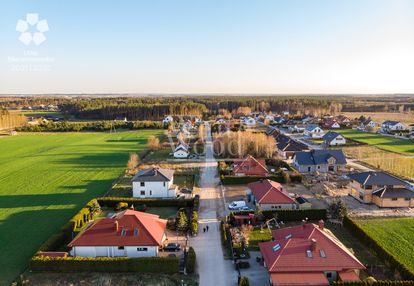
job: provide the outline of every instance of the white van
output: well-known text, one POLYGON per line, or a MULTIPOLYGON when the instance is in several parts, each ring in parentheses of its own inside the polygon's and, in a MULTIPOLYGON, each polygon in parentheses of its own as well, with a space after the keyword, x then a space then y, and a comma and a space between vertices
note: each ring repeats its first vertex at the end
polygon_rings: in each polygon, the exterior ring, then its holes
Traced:
POLYGON ((237 210, 241 209, 241 208, 246 206, 246 202, 244 201, 234 201, 230 203, 228 207, 230 211, 231 210, 237 210))

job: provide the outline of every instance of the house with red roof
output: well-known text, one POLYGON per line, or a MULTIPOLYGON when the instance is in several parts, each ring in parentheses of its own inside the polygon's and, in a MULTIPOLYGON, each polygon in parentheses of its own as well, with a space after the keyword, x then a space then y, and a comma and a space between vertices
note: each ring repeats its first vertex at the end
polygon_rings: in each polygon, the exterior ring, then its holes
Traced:
POLYGON ((264 179, 256 182, 250 183, 249 182, 248 187, 251 191, 253 197, 253 201, 257 207, 262 210, 283 209, 296 209, 298 205, 296 201, 291 197, 289 195, 280 183, 268 179, 264 179))
POLYGON ((247 157, 240 161, 236 161, 233 165, 233 172, 235 176, 257 176, 264 177, 269 175, 269 173, 265 163, 265 160, 259 159, 257 159, 250 155, 247 156, 247 157))
POLYGON ((311 224, 307 224, 279 229, 272 231, 273 240, 267 242, 259 243, 260 250, 264 261, 264 265, 268 270, 269 274, 270 284, 274 286, 279 285, 287 286, 314 285, 329 285, 333 281, 359 281, 359 271, 366 268, 354 255, 351 251, 344 246, 329 230, 324 227, 324 222, 320 220, 319 225, 311 224))
POLYGON ((67 245, 72 248, 70 252, 71 256, 90 257, 140 257, 157 256, 159 247, 162 246, 166 238, 165 232, 167 221, 159 218, 159 216, 129 209, 108 217, 97 220, 80 233, 67 245))

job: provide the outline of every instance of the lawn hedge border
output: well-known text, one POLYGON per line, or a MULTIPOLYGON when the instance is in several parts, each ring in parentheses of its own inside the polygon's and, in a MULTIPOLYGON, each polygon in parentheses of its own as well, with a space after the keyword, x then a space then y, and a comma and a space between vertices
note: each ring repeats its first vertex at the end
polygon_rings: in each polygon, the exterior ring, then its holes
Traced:
MULTIPOLYGON (((326 220, 327 216, 327 209, 280 209, 278 210, 267 210, 261 211, 265 219, 269 219, 273 218, 275 214, 276 214, 279 221, 300 221, 305 219, 312 220, 326 220)), ((250 213, 255 213, 252 211, 239 211, 235 212, 231 212, 230 218, 233 222, 234 218, 234 215, 246 215, 250 213)))
POLYGON ((128 272, 151 273, 179 273, 179 257, 143 257, 139 258, 117 257, 99 257, 95 258, 75 257, 53 257, 33 256, 30 262, 30 270, 37 272, 119 272, 128 272))
POLYGON ((144 205, 148 207, 174 207, 181 208, 183 207, 188 208, 193 208, 194 204, 194 199, 163 199, 145 198, 141 198, 109 197, 98 197, 96 199, 101 207, 114 207, 120 202, 127 202, 129 207, 134 206, 144 205))
MULTIPOLYGON (((343 221, 343 225, 354 235, 367 247, 373 250, 379 258, 388 263, 391 269, 397 270, 402 278, 402 279, 407 280, 414 280, 414 273, 409 270, 405 265, 399 262, 393 254, 386 250, 372 237, 366 232, 353 220, 346 215, 343 221)), ((402 283, 397 285, 403 285, 402 283)), ((387 285, 386 283, 382 285, 387 285)))

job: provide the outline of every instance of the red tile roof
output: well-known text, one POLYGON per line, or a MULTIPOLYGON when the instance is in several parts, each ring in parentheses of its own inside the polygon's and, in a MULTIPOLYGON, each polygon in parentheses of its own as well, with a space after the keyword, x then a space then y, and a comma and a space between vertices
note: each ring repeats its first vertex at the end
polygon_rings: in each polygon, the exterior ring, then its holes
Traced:
POLYGON ((293 275, 290 273, 273 273, 270 275, 273 285, 288 286, 307 285, 318 286, 327 285, 331 285, 323 272, 318 273, 300 273, 293 275))
POLYGON ((233 172, 236 174, 244 174, 248 176, 266 176, 268 175, 268 171, 265 162, 265 160, 257 159, 250 155, 247 156, 247 157, 240 162, 238 162, 234 163, 233 168, 233 172))
POLYGON ((312 272, 335 271, 342 271, 358 269, 365 269, 364 265, 338 240, 334 236, 329 230, 320 228, 313 224, 308 224, 299 226, 283 228, 278 230, 274 230, 272 234, 275 240, 258 244, 261 252, 268 268, 270 273, 281 272, 312 272), (307 251, 312 249, 312 244, 315 248, 311 251, 312 257, 307 257, 307 251), (278 243, 280 247, 275 247, 278 243), (317 241, 314 244, 312 240, 317 241))
POLYGON ((69 243, 69 247, 78 246, 157 246, 161 245, 164 235, 167 221, 159 218, 159 216, 142 212, 131 210, 126 210, 119 213, 110 218, 104 218, 98 220, 84 230, 83 232, 79 233, 73 241, 69 243))
POLYGON ((360 281, 359 275, 354 271, 342 271, 344 272, 339 272, 339 277, 341 281, 360 281))
POLYGON ((277 182, 270 180, 267 179, 247 184, 250 190, 251 190, 256 200, 260 204, 292 204, 296 203, 294 199, 290 197, 288 193, 284 190, 281 184, 277 182))

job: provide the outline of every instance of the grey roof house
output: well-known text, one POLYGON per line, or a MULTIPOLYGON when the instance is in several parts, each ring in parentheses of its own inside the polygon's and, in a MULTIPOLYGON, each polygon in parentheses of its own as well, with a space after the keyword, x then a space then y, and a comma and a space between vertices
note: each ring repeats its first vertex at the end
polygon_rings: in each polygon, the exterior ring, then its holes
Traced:
POLYGON ((373 203, 380 207, 414 207, 414 193, 409 183, 385 172, 378 172, 367 172, 350 174, 349 177, 351 180, 350 186, 351 184, 350 194, 361 202, 369 204, 373 203))
POLYGON ((316 172, 325 173, 330 171, 334 172, 338 171, 343 170, 346 164, 346 159, 342 151, 343 150, 313 150, 309 152, 296 152, 294 156, 292 165, 301 173, 311 173, 316 172))

